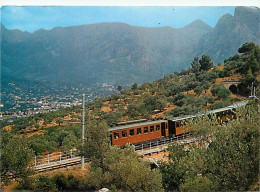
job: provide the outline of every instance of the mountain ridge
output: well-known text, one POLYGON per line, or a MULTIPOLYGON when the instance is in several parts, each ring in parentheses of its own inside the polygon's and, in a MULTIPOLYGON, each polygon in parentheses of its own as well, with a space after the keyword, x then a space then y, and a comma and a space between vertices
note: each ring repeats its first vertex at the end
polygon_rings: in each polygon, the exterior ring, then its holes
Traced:
POLYGON ((259 10, 254 10, 250 8, 237 7, 234 16, 230 15, 225 15, 220 18, 216 26, 213 28, 201 20, 196 20, 182 28, 160 27, 154 27, 152 28, 133 26, 123 23, 103 23, 66 27, 56 27, 50 30, 41 29, 32 33, 6 29, 3 25, 1 25, 2 39, 2 73, 6 77, 2 87, 5 87, 7 82, 13 77, 30 81, 44 82, 50 85, 69 83, 75 85, 84 83, 86 87, 97 86, 97 84, 107 83, 114 86, 120 84, 128 87, 135 82, 140 83, 154 80, 167 74, 187 68, 195 56, 200 56, 204 54, 210 54, 215 64, 235 53, 238 48, 245 42, 250 41, 260 44, 260 35, 258 23, 259 10))

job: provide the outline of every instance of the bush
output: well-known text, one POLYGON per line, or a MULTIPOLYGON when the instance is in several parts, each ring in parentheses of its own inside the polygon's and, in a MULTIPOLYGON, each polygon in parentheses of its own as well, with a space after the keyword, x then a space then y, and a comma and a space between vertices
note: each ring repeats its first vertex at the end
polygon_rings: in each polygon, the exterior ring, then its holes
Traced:
POLYGON ((59 190, 63 190, 68 189, 69 183, 68 185, 68 181, 63 174, 58 175, 54 176, 54 177, 53 179, 56 184, 56 185, 58 189, 59 190))
POLYGON ((224 107, 224 103, 220 101, 217 101, 219 102, 214 102, 216 103, 212 104, 211 109, 218 109, 224 107))
POLYGON ((36 178, 35 186, 34 190, 37 191, 58 191, 58 189, 54 181, 54 180, 51 179, 45 176, 40 176, 37 180, 36 178))
POLYGON ((215 84, 211 90, 211 94, 212 92, 213 96, 217 96, 219 100, 220 99, 224 99, 228 98, 231 93, 231 92, 224 87, 222 86, 216 85, 215 84))

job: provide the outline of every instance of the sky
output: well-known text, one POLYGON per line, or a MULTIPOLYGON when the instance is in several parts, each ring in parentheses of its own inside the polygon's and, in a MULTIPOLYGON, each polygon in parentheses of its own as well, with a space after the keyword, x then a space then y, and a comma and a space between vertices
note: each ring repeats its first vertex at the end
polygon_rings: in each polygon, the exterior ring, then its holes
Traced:
POLYGON ((51 29, 55 27, 61 27, 72 26, 105 22, 121 22, 136 26, 151 27, 156 27, 169 26, 175 28, 180 28, 185 26, 195 20, 200 19, 208 24, 212 27, 214 27, 221 16, 228 13, 229 14, 234 15, 234 11, 235 7, 231 6, 194 6, 190 7, 172 6, 168 6, 164 7, 160 6, 144 6, 146 7, 138 6, 139 7, 131 6, 75 6, 3 6, 1 9, 1 23, 8 29, 19 29, 23 31, 33 32, 39 29, 51 29))

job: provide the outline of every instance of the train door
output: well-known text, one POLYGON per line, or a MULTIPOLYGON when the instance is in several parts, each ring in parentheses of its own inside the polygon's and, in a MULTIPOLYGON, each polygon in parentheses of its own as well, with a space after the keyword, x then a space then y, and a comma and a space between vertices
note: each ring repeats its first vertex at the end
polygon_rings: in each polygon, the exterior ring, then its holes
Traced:
POLYGON ((171 136, 176 135, 175 122, 175 121, 168 120, 170 121, 168 121, 169 129, 169 136, 171 136))
POLYGON ((113 145, 113 140, 112 133, 110 133, 110 137, 109 135, 110 139, 111 145, 113 145))
POLYGON ((161 136, 165 136, 166 135, 165 130, 165 122, 164 122, 162 123, 161 124, 161 136))

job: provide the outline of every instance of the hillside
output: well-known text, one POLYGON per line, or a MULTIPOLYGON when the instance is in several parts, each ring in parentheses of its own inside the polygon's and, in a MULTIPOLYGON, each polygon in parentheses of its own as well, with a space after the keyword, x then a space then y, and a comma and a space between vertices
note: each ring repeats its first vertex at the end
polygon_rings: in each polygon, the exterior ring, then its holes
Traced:
MULTIPOLYGON (((121 90, 119 92, 103 98, 97 98, 93 101, 86 104, 86 119, 92 120, 105 121, 110 126, 114 126, 117 122, 138 119, 159 119, 167 117, 187 115, 211 109, 215 109, 227 106, 239 101, 243 100, 250 95, 252 81, 256 87, 256 94, 259 95, 260 63, 260 50, 259 46, 252 43, 246 43, 239 49, 241 56, 236 55, 225 60, 224 65, 212 66, 212 61, 208 59, 206 67, 202 67, 203 57, 198 60, 199 69, 193 64, 189 69, 167 75, 153 82, 143 84, 139 86, 134 83, 130 89, 121 90), (228 90, 221 85, 222 80, 240 80, 241 84, 237 86, 236 90, 232 89, 228 90)), ((18 133, 25 134, 35 140, 42 140, 42 135, 48 134, 52 132, 59 132, 62 130, 69 133, 73 132, 74 137, 80 135, 81 106, 63 109, 55 112, 45 113, 40 114, 26 118, 19 119, 4 129, 18 133)), ((37 142, 42 144, 41 152, 45 151, 48 145, 43 142, 37 142)), ((52 144, 52 150, 56 148, 52 144)), ((61 144, 57 143, 57 146, 61 144)))
MULTIPOLYGON (((180 168, 168 168, 163 165, 154 171, 149 166, 140 168, 143 163, 135 153, 133 148, 129 146, 122 150, 114 146, 110 147, 109 137, 103 133, 118 122, 135 119, 157 119, 180 116, 224 107, 245 99, 250 93, 250 88, 253 82, 258 96, 260 92, 259 86, 260 72, 260 46, 249 41, 237 50, 242 55, 235 55, 225 60, 223 65, 214 66, 209 56, 195 57, 189 69, 167 75, 155 81, 138 86, 135 82, 130 89, 120 89, 120 93, 116 93, 104 98, 98 98, 86 104, 86 144, 83 148, 85 157, 90 157, 91 167, 79 172, 73 171, 72 176, 67 174, 45 177, 28 177, 31 173, 27 171, 28 164, 34 162, 34 155, 46 154, 51 152, 68 151, 73 148, 81 149, 81 106, 68 108, 53 112, 40 114, 26 118, 18 119, 12 123, 1 122, 3 138, 2 144, 3 158, 4 163, 1 167, 3 182, 10 180, 10 172, 19 183, 15 189, 46 190, 57 190, 86 189, 90 190, 99 189, 105 186, 113 188, 112 184, 117 183, 113 179, 103 180, 104 175, 110 178, 115 175, 119 175, 125 178, 134 173, 139 175, 145 171, 148 178, 153 174, 158 174, 152 178, 157 178, 158 187, 163 187, 167 190, 176 189, 171 183, 176 181, 176 173, 171 171, 186 168, 187 164, 197 168, 196 174, 191 174, 185 171, 187 176, 198 176, 201 172, 200 167, 206 163, 216 162, 208 170, 217 168, 226 177, 226 165, 237 168, 231 173, 236 176, 245 172, 240 167, 246 167, 247 175, 240 178, 241 182, 246 177, 251 179, 247 183, 237 182, 236 189, 256 189, 257 180, 259 173, 258 169, 259 161, 258 157, 259 149, 259 133, 257 129, 259 122, 256 109, 251 106, 245 110, 237 110, 239 118, 217 126, 215 120, 206 118, 197 122, 194 134, 201 134, 201 138, 214 132, 216 139, 209 141, 207 138, 198 145, 191 145, 192 150, 188 153, 180 148, 175 149, 173 144, 169 146, 169 162, 176 156, 187 159, 180 168), (238 80, 242 83, 235 88, 226 89, 220 84, 224 80, 238 80), (223 153, 229 155, 227 161, 223 163, 223 153), (101 172, 104 164, 110 169, 104 169, 106 173, 101 172), (203 142, 208 142, 210 147, 204 148, 203 142), (195 153, 198 149, 202 150, 207 149, 202 153, 195 153), (217 158, 211 154, 219 154, 217 158), (82 175, 79 182, 78 174, 82 175), (241 158, 237 158, 238 151, 241 158), (119 174, 114 174, 115 169, 119 174), (167 176, 161 178, 161 174, 167 176), (15 173, 22 173, 22 176, 15 173), (209 162, 208 157, 212 157, 209 162), (238 162, 240 166, 236 167, 238 162), (250 166, 241 166, 245 164, 250 166)), ((234 189, 233 176, 228 184, 224 181, 217 189, 222 191, 222 185, 226 189, 234 189)), ((214 187, 206 181, 205 188, 210 190, 214 187)), ((123 189, 125 185, 121 185, 122 178, 120 178, 117 188, 123 189)), ((185 189, 193 189, 194 186, 192 182, 189 186, 181 186, 185 189)), ((154 181, 146 185, 151 186, 148 191, 154 189, 154 181)), ((140 180, 136 176, 132 179, 139 184, 140 180)), ((219 174, 212 174, 208 176, 219 178, 219 174)), ((200 189, 200 182, 195 186, 200 189)), ((169 167, 176 165, 169 163, 169 167)), ((222 180, 218 181, 213 182, 222 183, 222 180)), ((144 184, 149 179, 144 179, 144 184)))

